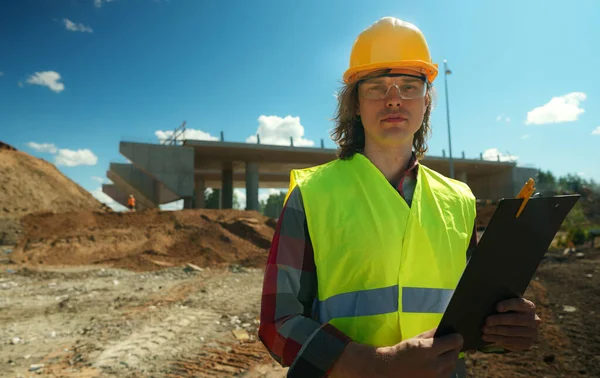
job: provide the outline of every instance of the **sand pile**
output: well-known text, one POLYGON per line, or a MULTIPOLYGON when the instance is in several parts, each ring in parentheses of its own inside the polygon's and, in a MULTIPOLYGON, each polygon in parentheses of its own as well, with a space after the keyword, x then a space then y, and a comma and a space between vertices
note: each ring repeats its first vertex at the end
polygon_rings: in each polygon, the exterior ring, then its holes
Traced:
POLYGON ((22 218, 24 233, 13 252, 13 261, 33 267, 41 265, 80 265, 99 264, 138 271, 147 271, 190 263, 201 267, 212 266, 226 266, 235 263, 246 266, 264 266, 275 227, 275 221, 256 212, 233 210, 219 210, 199 209, 170 212, 151 209, 133 213, 81 212, 33 214, 22 218))
POLYGON ((102 204, 87 191, 66 177, 52 164, 46 161, 17 150, 3 143, 0 149, 0 215, 5 216, 18 217, 39 211, 65 211, 88 210, 99 210, 103 208, 102 204))
POLYGON ((21 228, 18 220, 25 215, 42 211, 52 211, 105 210, 106 206, 99 202, 87 191, 63 175, 53 164, 18 150, 7 144, 0 142, 0 244, 15 244, 21 228))

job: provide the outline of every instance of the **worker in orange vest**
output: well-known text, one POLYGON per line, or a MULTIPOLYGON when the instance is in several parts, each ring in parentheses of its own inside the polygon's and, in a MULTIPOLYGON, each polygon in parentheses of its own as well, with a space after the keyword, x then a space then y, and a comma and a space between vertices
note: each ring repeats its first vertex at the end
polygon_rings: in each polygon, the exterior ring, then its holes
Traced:
POLYGON ((129 198, 128 199, 128 207, 130 210, 131 211, 135 211, 136 202, 135 198, 133 194, 130 194, 129 198))

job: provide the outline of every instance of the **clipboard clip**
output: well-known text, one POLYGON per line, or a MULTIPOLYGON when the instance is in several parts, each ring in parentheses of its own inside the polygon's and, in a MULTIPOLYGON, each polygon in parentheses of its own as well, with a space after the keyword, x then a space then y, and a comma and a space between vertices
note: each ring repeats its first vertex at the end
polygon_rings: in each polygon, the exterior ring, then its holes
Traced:
POLYGON ((529 177, 529 179, 521 189, 516 198, 520 198, 524 199, 516 215, 516 218, 518 218, 524 209, 535 190, 535 183, 533 179, 529 177))

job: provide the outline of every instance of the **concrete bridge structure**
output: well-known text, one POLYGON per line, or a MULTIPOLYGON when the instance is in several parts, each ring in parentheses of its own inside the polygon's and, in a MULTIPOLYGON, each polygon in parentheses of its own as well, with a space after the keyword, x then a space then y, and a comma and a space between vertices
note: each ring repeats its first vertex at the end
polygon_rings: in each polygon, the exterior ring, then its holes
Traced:
MULTIPOLYGON (((119 152, 131 162, 127 164, 111 163, 106 175, 114 184, 103 186, 103 191, 117 202, 126 204, 129 193, 135 194, 139 208, 155 208, 160 205, 183 199, 185 208, 204 208, 204 192, 206 188, 221 189, 221 208, 233 208, 233 188, 246 188, 246 209, 259 210, 258 188, 288 188, 290 170, 322 164, 336 158, 336 149, 255 144, 218 141, 186 140, 176 145, 139 143, 124 141, 120 143, 119 152)), ((518 167, 515 162, 492 161, 480 159, 467 159, 463 158, 453 158, 456 178, 468 184, 478 199, 493 200, 515 196, 528 178, 537 176, 537 169, 518 167)), ((449 159, 442 156, 426 156, 422 163, 445 175, 449 175, 449 159)))

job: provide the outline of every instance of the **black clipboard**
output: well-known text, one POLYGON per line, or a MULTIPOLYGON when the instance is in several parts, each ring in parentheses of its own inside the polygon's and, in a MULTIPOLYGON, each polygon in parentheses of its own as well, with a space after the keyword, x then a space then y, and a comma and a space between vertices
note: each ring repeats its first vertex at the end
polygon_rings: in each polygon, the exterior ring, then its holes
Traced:
POLYGON ((501 300, 522 297, 558 230, 568 214, 579 199, 581 195, 566 195, 560 196, 531 198, 518 218, 516 216, 523 199, 501 199, 485 231, 465 268, 437 329, 435 337, 457 332, 461 334, 464 340, 462 351, 475 350, 491 344, 482 340, 482 328, 488 316, 497 313, 495 306, 501 300))

